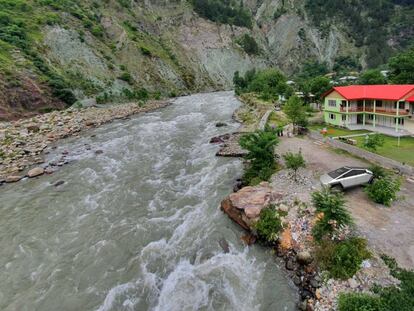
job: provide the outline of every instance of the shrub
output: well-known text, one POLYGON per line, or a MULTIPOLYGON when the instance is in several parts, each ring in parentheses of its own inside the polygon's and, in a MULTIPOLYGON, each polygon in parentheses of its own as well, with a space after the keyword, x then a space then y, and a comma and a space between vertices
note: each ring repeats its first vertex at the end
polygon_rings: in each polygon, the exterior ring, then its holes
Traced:
POLYGON ((378 179, 386 177, 388 175, 386 171, 383 167, 376 165, 374 165, 369 168, 369 169, 373 174, 374 179, 378 179))
POLYGON ((282 228, 282 224, 281 221, 280 216, 275 206, 272 206, 265 208, 261 211, 259 221, 255 224, 255 228, 260 239, 266 242, 272 243, 276 242, 278 238, 278 234, 282 228))
POLYGON ((237 40, 237 43, 240 44, 240 45, 246 53, 252 55, 256 55, 260 53, 260 49, 257 43, 253 37, 248 34, 244 34, 242 37, 237 40))
POLYGON ((389 207, 393 201, 397 198, 397 193, 399 192, 401 183, 398 179, 394 179, 391 177, 384 177, 373 181, 373 183, 367 186, 365 190, 369 197, 375 202, 389 207))
POLYGON ((148 48, 141 46, 140 49, 142 54, 146 56, 151 56, 152 54, 150 50, 148 48))
POLYGON ((251 184, 252 181, 258 178, 261 180, 269 180, 276 168, 276 157, 274 153, 274 147, 277 145, 278 141, 275 130, 274 130, 267 126, 264 130, 257 130, 256 132, 243 135, 240 139, 240 146, 248 151, 246 159, 250 161, 248 168, 243 177, 244 184, 251 184))
POLYGON ((365 141, 364 144, 365 147, 374 151, 376 151, 378 147, 379 147, 383 146, 385 141, 383 136, 379 134, 374 134, 372 135, 366 135, 365 141))
POLYGON ((332 192, 328 187, 312 193, 312 201, 318 213, 322 213, 323 215, 316 223, 312 231, 313 236, 316 241, 320 241, 326 236, 332 238, 336 232, 344 227, 353 223, 352 217, 345 207, 345 200, 342 193, 332 192))
POLYGON ((132 75, 128 72, 123 72, 119 78, 119 79, 124 81, 131 85, 132 83, 133 85, 133 79, 132 75))
POLYGON ((296 182, 297 180, 297 170, 300 168, 304 168, 306 167, 306 163, 302 155, 301 151, 299 151, 299 152, 295 154, 290 152, 286 153, 283 157, 285 161, 286 167, 294 171, 294 178, 296 182))
POLYGON ((382 310, 381 306, 381 302, 380 298, 371 294, 359 293, 351 293, 347 294, 340 294, 338 302, 338 307, 339 311, 378 311, 382 310))
POLYGON ((367 242, 365 239, 357 237, 353 237, 346 240, 338 242, 330 241, 323 241, 317 249, 317 258, 324 270, 328 271, 331 276, 338 279, 347 279, 353 276, 360 268, 362 262, 372 256, 367 249, 367 242))

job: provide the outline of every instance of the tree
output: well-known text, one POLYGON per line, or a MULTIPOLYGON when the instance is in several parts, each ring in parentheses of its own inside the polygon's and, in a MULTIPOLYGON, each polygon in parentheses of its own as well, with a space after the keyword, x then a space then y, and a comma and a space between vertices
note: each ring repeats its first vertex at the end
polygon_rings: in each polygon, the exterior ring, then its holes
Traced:
POLYGON ((330 90, 332 87, 331 83, 329 78, 323 76, 319 76, 319 77, 314 78, 309 81, 309 91, 316 96, 317 99, 321 99, 322 95, 326 92, 330 90))
POLYGON ((321 241, 327 235, 330 239, 340 229, 353 223, 352 217, 345 207, 345 200, 343 194, 339 192, 334 192, 327 188, 312 193, 312 201, 316 209, 316 211, 322 215, 316 223, 312 231, 313 236, 317 241, 321 241))
POLYGON ((398 84, 414 84, 414 47, 407 51, 399 54, 395 57, 391 58, 388 65, 390 69, 390 73, 389 77, 392 82, 398 84))
POLYGON ((359 84, 366 85, 386 84, 386 79, 380 70, 374 69, 373 69, 365 71, 360 77, 359 80, 359 84))
POLYGON ((290 152, 286 153, 283 157, 285 161, 286 167, 294 171, 294 180, 297 181, 297 173, 298 169, 306 167, 306 163, 302 155, 301 151, 299 151, 299 152, 295 154, 290 152))
POLYGON ((379 147, 383 146, 385 141, 383 136, 379 134, 375 134, 371 135, 366 135, 366 136, 364 144, 365 147, 372 150, 372 151, 376 151, 378 147, 379 147))
POLYGON ((241 137, 239 142, 240 146, 248 151, 248 153, 245 158, 249 161, 249 166, 243 177, 244 183, 249 184, 256 184, 264 180, 269 180, 276 167, 276 157, 274 153, 274 148, 278 143, 278 141, 275 130, 266 125, 265 130, 258 130, 253 133, 246 134, 241 137))
POLYGON ((262 99, 267 100, 275 98, 279 95, 284 95, 287 91, 288 87, 286 83, 287 79, 279 70, 271 68, 263 70, 257 72, 254 77, 251 81, 248 88, 248 90, 251 92, 259 93, 262 99))
POLYGON ((307 119, 306 110, 301 100, 296 96, 291 96, 288 101, 285 105, 283 110, 289 119, 293 124, 295 126, 307 126, 307 119))
POLYGON ((395 200, 400 189, 400 182, 398 179, 394 179, 386 175, 385 177, 377 179, 371 184, 367 186, 366 190, 365 190, 369 197, 375 202, 386 206, 390 206, 393 200, 395 200))
POLYGON ((260 49, 259 46, 253 37, 248 34, 244 34, 241 38, 237 40, 237 41, 246 53, 250 55, 256 55, 260 53, 260 49))

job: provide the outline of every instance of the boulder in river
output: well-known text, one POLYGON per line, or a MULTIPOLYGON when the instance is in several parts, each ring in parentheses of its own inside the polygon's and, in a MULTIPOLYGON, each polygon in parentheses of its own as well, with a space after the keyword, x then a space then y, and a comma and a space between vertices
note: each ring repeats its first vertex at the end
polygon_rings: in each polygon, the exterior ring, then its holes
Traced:
POLYGON ((28 172, 27 176, 30 178, 33 178, 44 174, 44 169, 41 167, 37 167, 32 169, 28 172))
POLYGON ((251 224, 259 217, 261 210, 271 204, 275 204, 281 200, 282 194, 274 191, 270 186, 269 183, 264 182, 259 185, 254 187, 249 186, 243 188, 237 192, 230 194, 221 204, 221 209, 234 221, 246 230, 250 230, 251 224))
POLYGON ((7 176, 5 180, 6 183, 12 183, 20 181, 23 177, 22 176, 14 175, 9 175, 11 176, 7 176))
POLYGON ((217 122, 215 126, 218 127, 223 127, 227 126, 227 123, 221 122, 217 122))

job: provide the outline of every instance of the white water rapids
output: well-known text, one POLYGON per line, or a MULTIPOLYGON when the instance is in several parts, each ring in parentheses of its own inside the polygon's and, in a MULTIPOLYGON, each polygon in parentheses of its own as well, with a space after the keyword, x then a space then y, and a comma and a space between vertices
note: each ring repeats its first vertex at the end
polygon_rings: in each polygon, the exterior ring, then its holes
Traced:
POLYGON ((269 250, 259 246, 247 247, 239 240, 243 232, 219 210, 220 201, 231 191, 233 180, 241 174, 242 166, 239 160, 214 157, 218 147, 208 143, 210 138, 237 129, 239 125, 231 121, 231 115, 239 104, 231 92, 211 93, 178 98, 173 105, 158 111, 134 117, 130 120, 115 122, 85 133, 82 138, 64 140, 47 157, 48 162, 55 159, 65 150, 69 151, 69 159, 74 161, 52 175, 0 187, 0 310, 14 311, 53 310, 151 310, 158 311, 217 310, 258 311, 295 309, 296 293, 269 250), (218 243, 223 237, 229 243, 230 252, 225 254, 218 243), (215 126, 216 122, 225 122, 230 125, 221 129, 215 126), (66 182, 57 188, 52 185, 61 180, 66 182), (102 150, 103 154, 95 155, 95 150, 102 150))

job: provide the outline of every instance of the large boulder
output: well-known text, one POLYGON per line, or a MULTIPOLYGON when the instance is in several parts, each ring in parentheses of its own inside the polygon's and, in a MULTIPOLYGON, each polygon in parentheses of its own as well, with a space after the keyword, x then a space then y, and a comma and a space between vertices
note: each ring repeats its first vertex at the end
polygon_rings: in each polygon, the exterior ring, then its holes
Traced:
POLYGON ((37 167, 32 169, 28 172, 27 176, 30 178, 33 178, 44 174, 44 169, 41 167, 37 167))
POLYGON ((272 204, 276 204, 282 199, 282 194, 274 191, 268 183, 263 182, 259 186, 251 187, 245 187, 238 191, 229 195, 221 204, 221 209, 234 221, 247 230, 249 230, 251 226, 259 216, 262 209, 272 204))

